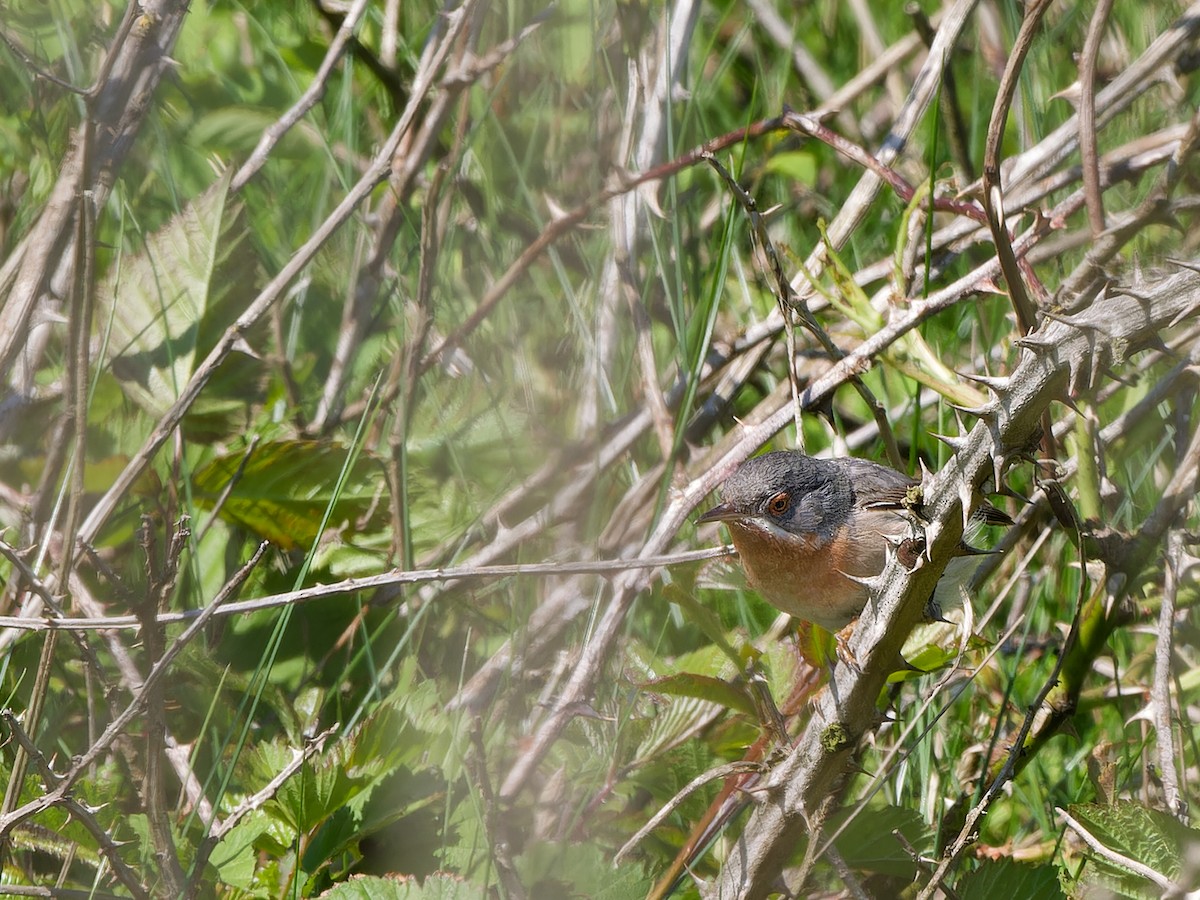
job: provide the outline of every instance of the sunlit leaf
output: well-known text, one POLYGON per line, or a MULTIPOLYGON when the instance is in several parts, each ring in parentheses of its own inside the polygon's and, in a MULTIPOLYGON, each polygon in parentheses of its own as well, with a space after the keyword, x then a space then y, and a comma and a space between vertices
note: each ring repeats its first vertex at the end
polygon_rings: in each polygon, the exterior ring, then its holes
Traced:
POLYGON ((142 249, 126 254, 97 288, 98 318, 104 328, 112 324, 106 351, 113 371, 129 396, 151 415, 161 415, 176 399, 189 378, 198 354, 206 353, 218 335, 255 293, 256 256, 248 239, 247 226, 240 203, 228 203, 228 174, 179 212, 165 227, 147 237, 142 249))
POLYGON ((319 527, 327 509, 333 507, 329 528, 352 533, 382 520, 388 504, 380 501, 386 490, 386 480, 380 467, 369 456, 359 456, 339 493, 334 491, 349 453, 347 449, 316 441, 280 441, 257 446, 247 460, 245 452, 222 455, 197 471, 194 476, 195 495, 199 504, 211 508, 232 483, 232 489, 220 507, 220 516, 285 549, 310 546, 317 540, 319 527))
POLYGON ((328 900, 472 900, 480 896, 481 888, 464 879, 440 873, 428 877, 422 882, 415 878, 402 876, 385 877, 369 876, 352 876, 347 882, 340 884, 319 896, 328 900))
MULTIPOLYGON (((1184 870, 1186 861, 1195 858, 1200 849, 1200 830, 1187 827, 1168 814, 1128 800, 1111 805, 1097 804, 1073 804, 1068 810, 1101 844, 1116 854, 1138 862, 1171 881, 1176 881, 1184 870)), ((1125 897, 1157 897, 1162 891, 1150 880, 1104 855, 1090 854, 1091 862, 1083 871, 1082 883, 1103 887, 1125 897)))

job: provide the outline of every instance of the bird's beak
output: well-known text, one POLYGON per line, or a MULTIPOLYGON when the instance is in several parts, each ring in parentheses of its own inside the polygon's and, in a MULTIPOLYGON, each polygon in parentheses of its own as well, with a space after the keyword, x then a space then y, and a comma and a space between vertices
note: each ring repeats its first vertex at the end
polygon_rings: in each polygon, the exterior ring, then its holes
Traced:
POLYGON ((696 521, 697 525, 713 522, 728 521, 742 517, 738 513, 726 504, 721 504, 710 509, 702 514, 696 521))

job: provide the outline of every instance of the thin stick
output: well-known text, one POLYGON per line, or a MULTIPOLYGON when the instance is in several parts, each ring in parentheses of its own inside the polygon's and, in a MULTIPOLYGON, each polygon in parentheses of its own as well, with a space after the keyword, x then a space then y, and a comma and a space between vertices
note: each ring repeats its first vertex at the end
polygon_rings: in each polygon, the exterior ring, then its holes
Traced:
MULTIPOLYGON (((783 117, 784 124, 793 130, 820 140, 865 169, 875 174, 891 188, 901 200, 908 204, 915 195, 916 189, 894 169, 881 161, 874 155, 828 128, 814 115, 789 110, 783 117)), ((935 210, 954 213, 982 223, 987 221, 984 210, 972 201, 963 201, 950 197, 932 197, 931 202, 935 210)))
POLYGON ((247 815, 262 808, 297 771, 313 756, 322 751, 327 740, 337 729, 336 724, 305 743, 303 750, 293 750, 293 758, 260 790, 244 800, 218 825, 214 827, 197 848, 192 875, 184 898, 195 898, 205 886, 205 865, 216 847, 247 815))
MULTIPOLYGON (((735 552, 731 545, 707 549, 641 558, 570 562, 452 567, 394 572, 362 578, 354 578, 252 600, 223 604, 219 607, 160 614, 152 621, 158 626, 198 621, 203 617, 236 615, 263 610, 290 606, 314 600, 388 586, 428 582, 538 575, 557 576, 568 574, 610 574, 629 570, 661 568, 665 566, 702 561, 730 555, 735 552)), ((135 615, 105 617, 64 617, 33 619, 7 616, 0 618, 0 626, 27 631, 98 631, 140 629, 145 623, 135 615)))
POLYGON ((1050 0, 1034 0, 1026 8, 1025 16, 1004 72, 989 122, 983 166, 983 192, 984 206, 1021 334, 1029 334, 1037 326, 1037 311, 1026 293, 1024 280, 1011 244, 1006 223, 1000 172, 1000 151, 1005 126, 1016 91, 1019 75, 1043 16, 1050 4, 1050 0))
POLYGON ((101 735, 83 752, 73 758, 71 767, 61 778, 58 784, 38 797, 0 816, 0 838, 6 838, 17 825, 61 802, 70 795, 71 790, 92 764, 98 760, 144 711, 144 707, 156 686, 166 678, 175 660, 189 642, 200 633, 223 603, 237 592, 265 552, 266 545, 262 544, 251 559, 179 636, 156 663, 124 710, 112 720, 101 735))
POLYGON ((1178 818, 1187 823, 1187 805, 1179 786, 1179 774, 1175 759, 1171 709, 1170 674, 1177 592, 1181 570, 1185 566, 1182 536, 1178 530, 1174 530, 1168 535, 1164 584, 1161 596, 1155 656, 1154 676, 1151 691, 1154 724, 1157 734, 1158 760, 1166 807, 1178 818))
POLYGON ((708 770, 695 778, 681 789, 618 850, 613 859, 614 864, 621 862, 624 857, 668 816, 673 812, 695 791, 706 784, 732 775, 746 773, 761 773, 764 769, 764 764, 760 761, 735 761, 708 770))
POLYGON ((230 193, 237 193, 264 165, 277 144, 287 133, 324 95, 332 72, 342 57, 368 4, 368 0, 355 0, 354 4, 346 14, 325 55, 310 85, 298 100, 279 119, 266 129, 249 157, 233 177, 230 183, 230 193))
POLYGON ((1098 0, 1090 22, 1082 53, 1079 80, 1081 92, 1078 110, 1080 131, 1079 136, 1082 165, 1082 176, 1089 223, 1093 238, 1098 238, 1105 229, 1105 218, 1100 180, 1095 113, 1096 94, 1095 81, 1098 53, 1114 0, 1098 0))
MULTIPOLYGON (((832 339, 812 314, 805 299, 797 294, 785 274, 780 259, 766 230, 763 217, 758 211, 756 201, 740 185, 728 170, 709 152, 702 157, 720 174, 748 215, 755 245, 760 252, 769 275, 773 291, 785 320, 792 405, 798 445, 803 449, 802 410, 796 361, 794 331, 791 325, 791 313, 798 314, 802 323, 810 331, 833 360, 841 360, 847 355, 832 339)), ((858 375, 854 374, 850 379, 851 384, 872 413, 893 467, 903 468, 904 461, 882 405, 858 375)), ((783 117, 785 122, 799 115, 788 111, 783 117)))

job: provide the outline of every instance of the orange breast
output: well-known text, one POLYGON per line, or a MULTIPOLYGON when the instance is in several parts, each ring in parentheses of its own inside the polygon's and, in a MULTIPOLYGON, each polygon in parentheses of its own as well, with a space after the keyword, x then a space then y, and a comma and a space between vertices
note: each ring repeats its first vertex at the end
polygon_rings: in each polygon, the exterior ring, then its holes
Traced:
POLYGON ((847 529, 840 529, 832 539, 822 544, 816 536, 782 538, 768 531, 739 522, 729 522, 730 531, 750 584, 768 601, 785 612, 833 631, 841 629, 860 613, 868 598, 868 589, 846 575, 874 576, 882 569, 884 558, 882 546, 865 554, 853 552, 847 529))

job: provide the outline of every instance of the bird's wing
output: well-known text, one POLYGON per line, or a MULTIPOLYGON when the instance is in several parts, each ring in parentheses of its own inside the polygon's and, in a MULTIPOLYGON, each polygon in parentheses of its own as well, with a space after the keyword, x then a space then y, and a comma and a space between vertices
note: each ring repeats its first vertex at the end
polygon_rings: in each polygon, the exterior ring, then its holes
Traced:
POLYGON ((866 460, 855 458, 846 458, 847 469, 856 498, 856 504, 865 509, 904 509, 906 499, 911 503, 910 490, 920 482, 902 473, 888 467, 866 460))

